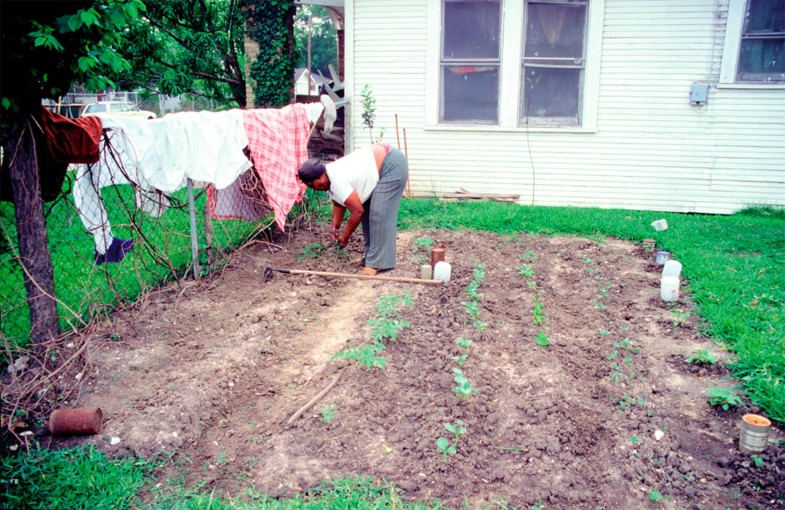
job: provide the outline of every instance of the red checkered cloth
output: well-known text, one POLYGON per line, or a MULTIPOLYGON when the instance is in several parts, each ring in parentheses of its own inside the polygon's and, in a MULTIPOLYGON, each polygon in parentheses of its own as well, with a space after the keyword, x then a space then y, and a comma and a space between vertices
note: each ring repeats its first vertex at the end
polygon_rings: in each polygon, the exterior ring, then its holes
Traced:
POLYGON ((243 120, 249 143, 249 148, 256 172, 260 177, 269 202, 274 212, 277 225, 283 231, 286 218, 294 203, 300 199, 306 188, 297 177, 298 168, 307 157, 307 145, 310 125, 306 110, 302 105, 292 104, 279 109, 252 109, 243 111, 243 120))

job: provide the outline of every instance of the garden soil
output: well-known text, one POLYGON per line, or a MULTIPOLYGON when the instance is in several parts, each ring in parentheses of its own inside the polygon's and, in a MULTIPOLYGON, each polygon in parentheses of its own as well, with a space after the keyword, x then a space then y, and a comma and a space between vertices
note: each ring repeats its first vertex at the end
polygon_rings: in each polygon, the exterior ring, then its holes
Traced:
MULTIPOLYGON (((89 337, 79 396, 61 407, 100 407, 104 414, 104 431, 90 437, 39 438, 45 446, 64 447, 92 441, 111 456, 129 454, 150 457, 159 452, 172 453, 188 484, 204 484, 201 491, 239 495, 248 487, 275 497, 305 492, 330 478, 368 476, 396 484, 403 500, 438 501, 451 508, 509 507, 513 508, 614 509, 666 508, 670 509, 785 508, 785 450, 782 430, 774 424, 766 450, 756 457, 738 451, 742 414, 761 411, 748 403, 727 411, 709 406, 705 389, 733 387, 727 368, 728 355, 701 333, 685 277, 678 301, 666 304, 659 295, 660 265, 641 246, 618 240, 426 230, 398 233, 398 267, 382 276, 418 278, 430 255, 428 243, 443 244, 451 278, 441 285, 274 273, 266 268, 358 273, 345 254, 326 247, 329 233, 316 226, 254 243, 235 253, 226 267, 207 278, 151 292, 138 304, 117 313, 89 337), (390 323, 390 303, 397 303, 403 327, 384 338, 386 367, 368 369, 356 360, 334 358, 339 351, 372 344, 374 331, 390 323), (717 365, 699 366, 684 360, 700 349, 711 349, 721 357, 717 365), (464 399, 456 394, 456 369, 460 369, 474 392, 464 399), (454 453, 442 453, 436 443, 442 436, 455 446, 454 453), (456 436, 444 427, 459 420, 466 432, 456 436), (460 347, 456 339, 473 340, 467 348, 460 347)), ((361 234, 347 248, 352 258, 361 254, 361 234)))

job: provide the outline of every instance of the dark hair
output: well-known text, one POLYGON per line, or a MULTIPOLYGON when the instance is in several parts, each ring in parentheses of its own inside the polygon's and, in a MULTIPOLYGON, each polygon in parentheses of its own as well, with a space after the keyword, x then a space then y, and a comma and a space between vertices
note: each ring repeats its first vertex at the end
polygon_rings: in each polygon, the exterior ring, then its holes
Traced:
POLYGON ((301 181, 306 184, 309 184, 323 175, 326 170, 325 164, 317 158, 310 158, 301 165, 298 171, 298 175, 301 181))

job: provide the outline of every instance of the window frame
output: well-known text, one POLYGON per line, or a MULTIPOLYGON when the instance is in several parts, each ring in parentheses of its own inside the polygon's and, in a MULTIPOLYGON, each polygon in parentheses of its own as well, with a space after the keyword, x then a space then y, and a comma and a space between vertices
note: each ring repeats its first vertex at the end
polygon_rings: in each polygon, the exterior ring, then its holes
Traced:
MULTIPOLYGON (((500 99, 502 91, 501 86, 502 56, 503 36, 504 32, 502 28, 504 0, 497 0, 499 5, 499 52, 497 58, 483 57, 448 57, 444 55, 445 45, 445 34, 443 28, 445 24, 445 15, 444 8, 440 10, 439 69, 439 123, 446 125, 464 124, 481 125, 498 125, 500 99), (463 66, 487 66, 497 68, 497 80, 495 93, 497 98, 497 120, 493 121, 477 119, 467 120, 446 120, 445 103, 446 96, 444 92, 446 84, 445 77, 449 67, 463 66)), ((443 6, 444 2, 439 2, 443 6)))
POLYGON ((525 17, 520 20, 523 23, 519 72, 523 76, 524 70, 528 67, 538 67, 544 69, 575 69, 579 71, 578 86, 578 109, 576 117, 526 117, 524 103, 526 99, 523 95, 523 84, 521 80, 519 91, 519 125, 565 126, 566 127, 581 126, 582 120, 582 105, 584 101, 583 93, 585 88, 584 77, 587 60, 588 20, 590 0, 583 0, 586 9, 584 23, 584 29, 582 47, 583 53, 579 59, 580 63, 569 64, 567 61, 576 59, 543 57, 526 57, 527 30, 530 6, 534 3, 543 5, 547 4, 556 5, 568 5, 572 3, 567 0, 524 0, 523 5, 525 17), (555 61, 563 61, 564 63, 556 64, 555 61))
POLYGON ((718 87, 733 88, 748 88, 785 89, 785 82, 779 81, 740 81, 737 77, 740 58, 741 44, 744 27, 744 20, 749 0, 729 0, 725 31, 725 35, 718 87))
POLYGON ((516 91, 512 93, 500 94, 498 121, 492 124, 441 122, 441 46, 443 26, 442 0, 427 0, 427 24, 435 29, 428 31, 426 57, 426 129, 460 131, 528 131, 597 132, 597 114, 599 98, 599 83, 601 60, 601 49, 605 0, 588 0, 585 43, 585 63, 579 112, 580 125, 532 123, 520 124, 521 103, 520 90, 523 55, 524 19, 525 0, 502 0, 501 41, 501 62, 499 85, 501 91, 516 91))

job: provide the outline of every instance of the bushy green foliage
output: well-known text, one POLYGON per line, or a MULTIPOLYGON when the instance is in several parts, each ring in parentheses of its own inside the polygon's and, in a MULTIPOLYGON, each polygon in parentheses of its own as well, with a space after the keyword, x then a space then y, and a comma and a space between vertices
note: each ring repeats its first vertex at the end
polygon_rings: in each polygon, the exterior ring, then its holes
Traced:
POLYGON ((296 56, 292 25, 296 12, 294 4, 291 0, 242 0, 242 7, 245 15, 247 35, 259 44, 259 54, 252 64, 250 74, 254 84, 254 106, 258 108, 281 108, 291 101, 293 89, 292 85, 296 61, 296 56))

